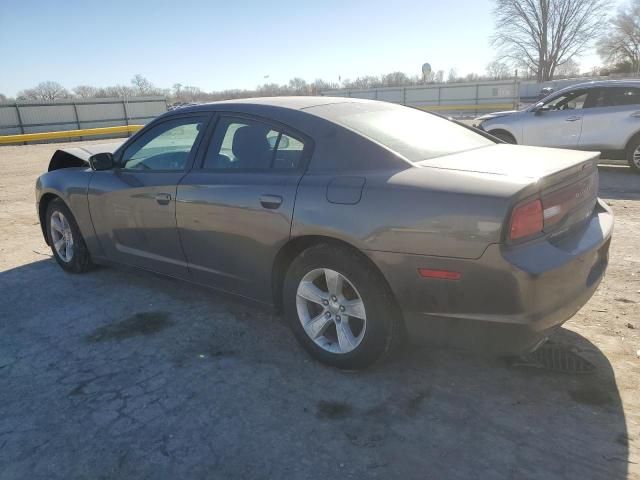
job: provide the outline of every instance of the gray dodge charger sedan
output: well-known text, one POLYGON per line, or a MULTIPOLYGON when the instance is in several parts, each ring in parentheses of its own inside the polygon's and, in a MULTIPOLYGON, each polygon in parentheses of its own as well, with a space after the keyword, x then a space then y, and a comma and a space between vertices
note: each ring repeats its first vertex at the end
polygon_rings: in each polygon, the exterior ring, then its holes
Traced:
POLYGON ((508 145, 436 115, 389 103, 342 98, 298 97, 229 101, 181 108, 158 117, 123 144, 58 150, 36 185, 37 207, 43 234, 61 268, 70 272, 84 272, 93 264, 124 264, 201 284, 282 310, 295 336, 310 354, 329 365, 351 369, 367 367, 406 337, 511 355, 533 350, 590 299, 605 272, 613 224, 612 212, 598 197, 598 153, 508 145))

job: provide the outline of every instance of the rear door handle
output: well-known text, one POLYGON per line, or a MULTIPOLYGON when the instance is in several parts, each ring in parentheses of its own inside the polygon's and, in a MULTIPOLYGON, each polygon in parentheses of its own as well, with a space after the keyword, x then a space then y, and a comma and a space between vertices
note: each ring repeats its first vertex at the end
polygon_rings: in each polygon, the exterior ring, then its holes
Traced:
POLYGON ((260 196, 260 202, 263 207, 267 209, 275 209, 279 208, 283 201, 282 196, 265 194, 260 196))
POLYGON ((637 112, 633 112, 630 116, 636 118, 640 118, 640 111, 635 111, 637 112))
POLYGON ((171 195, 167 193, 158 193, 155 198, 158 204, 163 205, 168 205, 171 200, 171 195))
POLYGON ((579 116, 570 116, 566 118, 566 122, 567 121, 571 122, 579 120, 583 117, 579 116))

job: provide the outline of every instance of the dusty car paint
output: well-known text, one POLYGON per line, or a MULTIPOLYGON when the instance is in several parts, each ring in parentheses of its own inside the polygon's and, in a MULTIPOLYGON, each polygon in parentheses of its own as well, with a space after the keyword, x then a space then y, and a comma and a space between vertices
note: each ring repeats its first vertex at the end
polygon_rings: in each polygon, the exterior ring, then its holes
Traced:
POLYGON ((220 112, 254 116, 294 130, 313 144, 301 170, 282 173, 213 173, 200 169, 204 149, 196 149, 183 172, 94 171, 81 167, 56 170, 39 177, 36 189, 40 215, 52 194, 61 197, 73 211, 94 261, 122 263, 181 278, 272 305, 279 304, 278 294, 282 253, 302 239, 329 239, 350 245, 364 253, 383 274, 401 307, 408 332, 435 340, 441 335, 443 342, 468 339, 473 347, 481 343, 475 332, 499 327, 500 335, 490 334, 503 352, 528 350, 573 314, 591 297, 605 270, 613 215, 601 202, 581 229, 561 239, 540 238, 524 245, 505 244, 505 230, 513 205, 550 187, 594 173, 598 154, 537 148, 496 145, 415 163, 343 126, 312 113, 316 103, 366 105, 367 101, 320 97, 223 102, 180 109, 159 118, 114 152, 116 160, 129 143, 161 120, 184 114, 208 117, 205 138, 210 135, 220 112), (418 278, 417 268, 434 268, 462 272, 462 280, 454 282, 418 278), (260 201, 264 196, 281 198, 279 209, 266 208, 260 201), (166 206, 157 203, 157 195, 169 195, 166 206), (353 167, 370 164, 372 168, 353 167))

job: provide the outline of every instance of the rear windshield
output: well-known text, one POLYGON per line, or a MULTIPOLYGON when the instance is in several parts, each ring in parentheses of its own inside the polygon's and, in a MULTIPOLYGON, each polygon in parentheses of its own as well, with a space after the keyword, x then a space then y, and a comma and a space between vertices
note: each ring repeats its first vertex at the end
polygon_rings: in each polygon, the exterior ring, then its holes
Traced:
POLYGON ((471 130, 440 117, 417 109, 379 102, 381 103, 343 103, 311 108, 312 112, 360 133, 396 152, 412 162, 416 162, 495 144, 493 141, 471 130))

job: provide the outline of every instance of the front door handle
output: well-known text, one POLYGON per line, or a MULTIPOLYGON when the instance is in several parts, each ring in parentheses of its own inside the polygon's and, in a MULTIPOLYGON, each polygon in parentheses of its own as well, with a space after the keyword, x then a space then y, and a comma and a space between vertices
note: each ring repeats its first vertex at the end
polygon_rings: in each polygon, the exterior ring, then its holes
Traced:
POLYGON ((171 195, 167 193, 158 193, 155 198, 158 204, 163 205, 168 205, 171 200, 171 195))
POLYGON ((260 202, 263 207, 267 209, 275 209, 279 208, 283 200, 281 196, 275 195, 270 195, 266 194, 260 196, 260 202))
POLYGON ((571 122, 573 122, 581 119, 583 117, 579 116, 570 116, 566 118, 566 121, 571 122))

